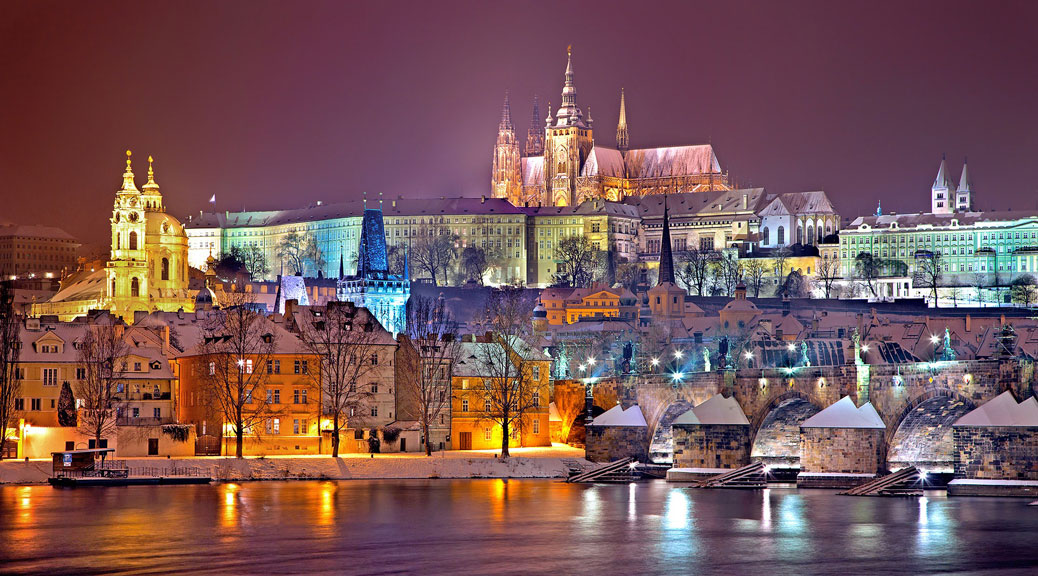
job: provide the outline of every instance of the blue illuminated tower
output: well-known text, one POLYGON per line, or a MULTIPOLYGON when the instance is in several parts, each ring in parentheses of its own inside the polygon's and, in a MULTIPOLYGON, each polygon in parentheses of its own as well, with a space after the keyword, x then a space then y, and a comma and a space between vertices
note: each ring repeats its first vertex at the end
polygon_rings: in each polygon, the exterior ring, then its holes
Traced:
POLYGON ((365 209, 363 218, 358 252, 359 256, 356 276, 340 276, 337 285, 336 295, 339 301, 349 301, 357 306, 367 308, 384 327, 395 335, 406 328, 406 305, 409 298, 410 288, 409 278, 406 270, 403 276, 390 274, 389 269, 383 215, 381 209, 365 209))

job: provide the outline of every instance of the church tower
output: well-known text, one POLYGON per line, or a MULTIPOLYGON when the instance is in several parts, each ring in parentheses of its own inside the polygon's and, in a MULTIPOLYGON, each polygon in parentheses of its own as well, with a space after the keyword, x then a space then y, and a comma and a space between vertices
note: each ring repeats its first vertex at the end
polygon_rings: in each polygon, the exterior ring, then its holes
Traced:
POLYGON ((544 150, 544 133, 541 127, 541 121, 538 98, 535 94, 533 104, 533 109, 531 123, 528 131, 525 149, 525 156, 539 156, 543 154, 544 150))
POLYGON ((571 55, 571 46, 567 50, 567 62, 564 87, 562 93, 562 103, 553 120, 549 106, 548 124, 545 133, 544 166, 546 188, 550 204, 556 206, 567 206, 576 203, 576 183, 584 164, 594 145, 590 119, 585 120, 583 113, 577 106, 571 55))
POLYGON ((951 214, 955 212, 954 200, 952 194, 952 186, 948 177, 945 158, 942 154, 942 159, 937 176, 932 187, 931 200, 931 213, 936 215, 941 214, 951 214))
POLYGON ((509 96, 506 92, 497 139, 494 150, 492 173, 492 196, 496 198, 505 198, 515 205, 519 205, 522 190, 521 173, 521 165, 519 147, 511 117, 509 96))
POLYGON ((624 90, 621 88, 621 98, 619 116, 616 139, 617 149, 622 152, 629 150, 629 137, 626 116, 624 90))
POLYGON ((127 150, 126 166, 121 189, 117 191, 111 220, 112 235, 111 254, 106 267, 106 281, 105 294, 109 309, 115 314, 132 321, 134 309, 147 310, 147 306, 139 306, 143 294, 145 302, 148 291, 147 279, 148 273, 145 242, 146 234, 146 221, 143 202, 144 196, 135 184, 131 163, 131 151, 127 150))
POLYGON ((967 163, 965 159, 958 187, 956 191, 956 211, 961 212, 969 212, 973 211, 971 185, 969 180, 967 163))

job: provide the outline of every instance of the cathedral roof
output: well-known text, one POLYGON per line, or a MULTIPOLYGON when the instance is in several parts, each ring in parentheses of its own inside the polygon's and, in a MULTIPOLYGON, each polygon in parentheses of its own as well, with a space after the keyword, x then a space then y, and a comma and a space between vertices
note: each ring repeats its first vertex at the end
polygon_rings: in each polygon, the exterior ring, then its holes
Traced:
POLYGON ((629 150, 625 156, 627 177, 634 179, 643 178, 676 177, 721 172, 721 168, 711 145, 693 145, 629 150))
POLYGON ((662 218, 664 207, 664 196, 667 196, 672 221, 682 221, 687 218, 723 213, 730 214, 741 210, 755 213, 767 198, 764 188, 753 188, 722 191, 708 191, 663 195, 659 194, 629 197, 624 199, 624 203, 635 207, 643 218, 662 218), (746 207, 742 208, 744 200, 746 207))
POLYGON ((525 186, 539 186, 544 184, 544 161, 543 156, 533 156, 521 158, 522 181, 525 186))
POLYGON ((587 177, 596 176, 603 176, 621 178, 625 177, 625 168, 623 155, 617 150, 599 146, 595 146, 590 152, 582 170, 581 176, 587 177))

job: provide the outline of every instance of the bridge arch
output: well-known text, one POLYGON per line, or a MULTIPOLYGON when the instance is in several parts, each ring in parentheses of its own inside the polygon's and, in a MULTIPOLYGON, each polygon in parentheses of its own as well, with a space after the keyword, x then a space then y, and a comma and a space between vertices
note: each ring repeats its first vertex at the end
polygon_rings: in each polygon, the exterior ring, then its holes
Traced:
POLYGON ((942 389, 932 389, 913 397, 894 418, 889 421, 885 439, 887 467, 891 469, 914 465, 930 470, 950 471, 954 461, 954 445, 952 424, 962 416, 976 407, 973 401, 952 390, 942 389))
POLYGON ((687 412, 693 408, 693 404, 685 399, 678 399, 667 407, 661 416, 652 435, 649 452, 650 461, 657 463, 672 463, 674 450, 672 422, 679 416, 687 412))
POLYGON ((797 390, 789 390, 773 398, 752 417, 751 424, 751 458, 769 463, 784 463, 789 464, 799 462, 800 423, 823 409, 812 397, 797 390))

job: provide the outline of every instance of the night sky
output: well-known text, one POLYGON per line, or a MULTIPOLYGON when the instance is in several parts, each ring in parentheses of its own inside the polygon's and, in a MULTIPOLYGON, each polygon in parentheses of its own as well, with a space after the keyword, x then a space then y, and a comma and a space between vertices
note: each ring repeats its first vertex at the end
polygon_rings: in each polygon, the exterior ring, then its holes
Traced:
POLYGON ((184 2, 1 2, 0 13, 0 220, 59 225, 88 243, 106 237, 112 198, 121 181, 125 148, 132 148, 141 186, 149 153, 156 157, 156 174, 170 212, 180 217, 199 211, 215 192, 219 210, 288 208, 382 193, 386 196, 484 195, 489 189, 491 153, 504 92, 510 88, 517 131, 525 138, 534 94, 559 106, 567 44, 572 44, 579 106, 592 109, 598 143, 613 147, 620 89, 625 86, 632 147, 711 143, 739 186, 764 186, 773 192, 826 189, 844 217, 873 212, 879 198, 885 211, 927 211, 929 189, 944 151, 957 182, 963 156, 968 154, 977 209, 1038 209, 1038 43, 1038 2, 612 2, 184 2))

